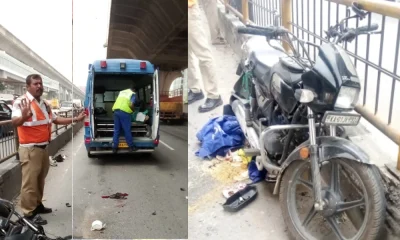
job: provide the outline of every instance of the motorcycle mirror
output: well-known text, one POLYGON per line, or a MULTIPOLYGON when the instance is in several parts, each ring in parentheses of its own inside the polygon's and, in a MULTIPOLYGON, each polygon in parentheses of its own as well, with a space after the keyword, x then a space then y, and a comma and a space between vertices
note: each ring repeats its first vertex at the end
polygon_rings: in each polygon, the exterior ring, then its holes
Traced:
POLYGON ((302 103, 309 103, 313 101, 315 97, 315 95, 313 91, 305 89, 296 89, 295 93, 295 97, 297 100, 298 101, 302 103))
POLYGON ((359 3, 353 2, 351 6, 351 8, 361 20, 367 16, 368 12, 363 11, 361 5, 359 3))

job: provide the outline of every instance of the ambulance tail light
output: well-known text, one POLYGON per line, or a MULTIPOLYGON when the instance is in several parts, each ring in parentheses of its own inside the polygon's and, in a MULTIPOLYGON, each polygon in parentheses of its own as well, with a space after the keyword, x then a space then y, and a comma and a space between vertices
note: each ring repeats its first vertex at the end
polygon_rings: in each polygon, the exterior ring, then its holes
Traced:
POLYGON ((89 127, 90 126, 89 109, 87 108, 85 108, 85 114, 84 125, 85 127, 89 127))
POLYGON ((106 68, 107 66, 107 62, 105 61, 101 61, 100 64, 101 68, 106 68))

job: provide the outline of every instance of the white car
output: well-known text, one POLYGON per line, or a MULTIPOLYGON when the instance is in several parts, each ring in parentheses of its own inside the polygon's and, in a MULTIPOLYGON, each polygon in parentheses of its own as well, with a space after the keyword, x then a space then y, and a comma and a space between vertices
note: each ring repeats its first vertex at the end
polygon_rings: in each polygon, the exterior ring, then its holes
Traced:
POLYGON ((78 109, 75 103, 67 101, 66 102, 62 102, 60 105, 59 113, 60 112, 64 112, 69 111, 68 114, 68 116, 72 115, 73 112, 74 116, 75 116, 78 110, 78 109))

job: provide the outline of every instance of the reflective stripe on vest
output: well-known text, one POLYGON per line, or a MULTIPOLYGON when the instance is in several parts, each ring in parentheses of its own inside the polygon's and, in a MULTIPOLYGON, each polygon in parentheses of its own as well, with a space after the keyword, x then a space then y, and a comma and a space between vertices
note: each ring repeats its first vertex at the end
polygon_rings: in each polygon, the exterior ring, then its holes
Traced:
POLYGON ((133 94, 135 94, 131 89, 127 89, 120 92, 116 101, 112 109, 113 111, 118 110, 120 110, 130 114, 134 112, 132 110, 130 107, 130 101, 133 94))
POLYGON ((52 118, 52 114, 49 108, 46 103, 46 108, 48 115, 48 119, 45 113, 40 107, 36 101, 30 101, 26 96, 24 97, 29 105, 32 112, 32 117, 27 120, 22 126, 17 127, 18 135, 20 144, 41 143, 46 142, 50 142, 51 138, 52 118))

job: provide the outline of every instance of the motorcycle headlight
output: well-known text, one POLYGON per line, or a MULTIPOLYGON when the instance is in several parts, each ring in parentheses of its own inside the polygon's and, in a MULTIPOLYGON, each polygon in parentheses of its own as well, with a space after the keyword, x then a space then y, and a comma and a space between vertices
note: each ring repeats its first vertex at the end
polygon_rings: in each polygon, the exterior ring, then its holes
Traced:
POLYGON ((350 87, 342 86, 340 89, 340 90, 335 103, 335 108, 344 109, 353 109, 357 103, 358 101, 360 90, 361 89, 350 87))

